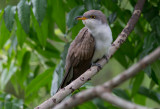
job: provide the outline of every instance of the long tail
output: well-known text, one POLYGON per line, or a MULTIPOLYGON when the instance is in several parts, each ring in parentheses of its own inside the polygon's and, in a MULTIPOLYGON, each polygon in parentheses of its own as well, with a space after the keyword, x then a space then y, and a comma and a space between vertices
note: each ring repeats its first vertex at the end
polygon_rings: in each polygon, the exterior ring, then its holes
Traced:
POLYGON ((65 75, 62 81, 62 82, 59 87, 57 91, 58 93, 58 91, 66 86, 72 81, 73 77, 73 68, 71 66, 68 71, 65 72, 65 75))

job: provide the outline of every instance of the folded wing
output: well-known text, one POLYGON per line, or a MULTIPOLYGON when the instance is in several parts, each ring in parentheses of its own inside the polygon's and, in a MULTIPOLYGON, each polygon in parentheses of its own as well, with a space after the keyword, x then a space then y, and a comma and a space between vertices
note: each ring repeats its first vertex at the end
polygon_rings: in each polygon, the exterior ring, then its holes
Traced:
POLYGON ((75 39, 71 44, 69 48, 68 53, 66 58, 65 75, 63 80, 60 86, 60 88, 62 88, 69 84, 70 82, 74 80, 82 74, 88 69, 89 69, 91 65, 91 61, 94 53, 95 48, 95 44, 94 37, 89 33, 87 28, 85 27, 81 29, 81 30, 75 39))

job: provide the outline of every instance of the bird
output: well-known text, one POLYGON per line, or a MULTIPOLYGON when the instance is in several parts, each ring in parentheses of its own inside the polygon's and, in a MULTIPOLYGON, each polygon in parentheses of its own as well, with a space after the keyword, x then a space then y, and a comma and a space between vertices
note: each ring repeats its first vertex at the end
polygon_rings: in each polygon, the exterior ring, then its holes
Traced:
POLYGON ((82 20, 82 21, 85 26, 85 27, 82 28, 76 37, 72 42, 69 47, 67 57, 66 55, 65 73, 64 77, 60 86, 58 90, 63 88, 77 78, 87 70, 92 66, 90 65, 98 65, 93 63, 102 58, 104 56, 106 56, 109 51, 109 46, 110 48, 113 39, 112 38, 112 33, 110 28, 107 22, 106 16, 99 10, 90 10, 86 12, 81 16, 76 17, 77 20, 82 20))

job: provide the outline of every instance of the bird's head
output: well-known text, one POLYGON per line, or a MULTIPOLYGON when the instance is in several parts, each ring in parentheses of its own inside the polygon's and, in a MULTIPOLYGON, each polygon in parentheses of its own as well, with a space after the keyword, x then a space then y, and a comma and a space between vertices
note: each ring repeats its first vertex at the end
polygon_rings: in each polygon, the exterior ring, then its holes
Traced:
POLYGON ((86 12, 82 15, 84 16, 79 16, 75 19, 80 20, 82 20, 83 24, 88 28, 92 30, 93 29, 100 25, 105 24, 107 24, 106 16, 100 11, 98 10, 91 10, 86 12))

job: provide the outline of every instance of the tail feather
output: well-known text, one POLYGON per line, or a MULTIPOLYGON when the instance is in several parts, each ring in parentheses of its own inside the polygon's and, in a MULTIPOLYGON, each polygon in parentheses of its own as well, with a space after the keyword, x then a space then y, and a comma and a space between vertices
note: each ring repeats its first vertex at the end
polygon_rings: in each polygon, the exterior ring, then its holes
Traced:
POLYGON ((59 87, 57 91, 58 93, 58 91, 66 86, 72 81, 73 77, 73 68, 71 66, 68 71, 65 72, 65 75, 62 81, 62 82, 59 87))

